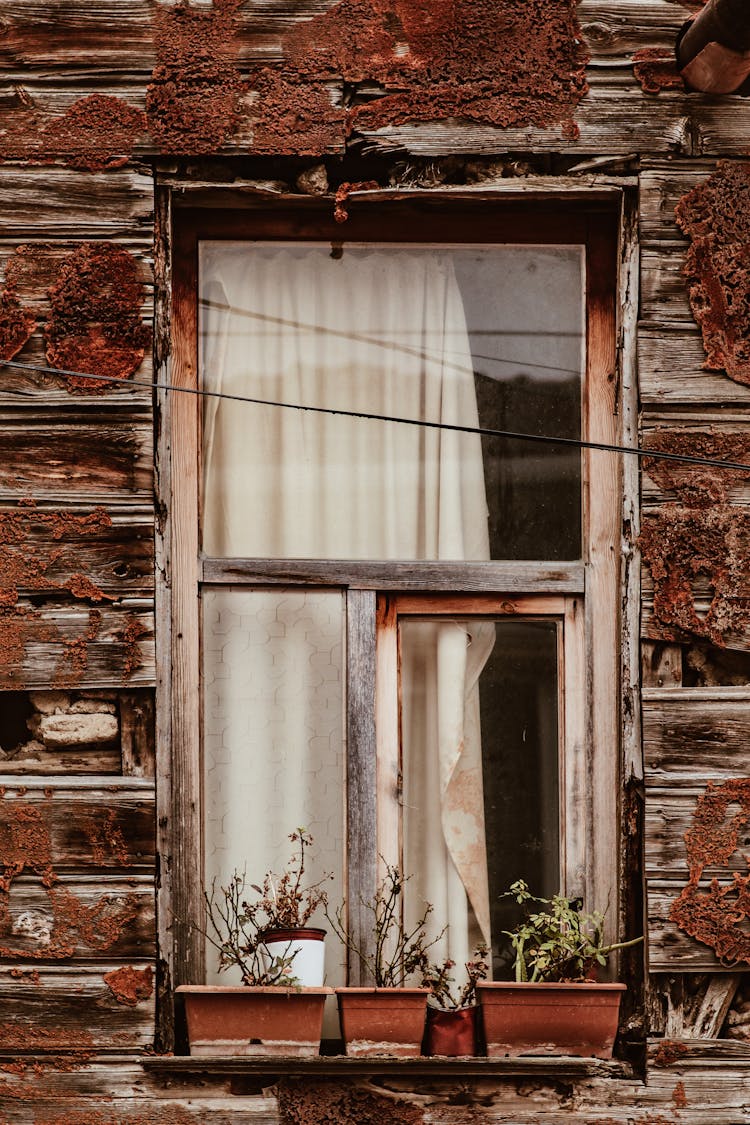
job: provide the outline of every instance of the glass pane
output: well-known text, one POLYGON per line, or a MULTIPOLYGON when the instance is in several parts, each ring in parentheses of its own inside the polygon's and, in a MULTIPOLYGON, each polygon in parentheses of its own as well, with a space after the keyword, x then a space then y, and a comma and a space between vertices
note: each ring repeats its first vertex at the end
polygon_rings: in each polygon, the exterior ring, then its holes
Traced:
POLYGON ((209 397, 205 403, 203 442, 204 462, 203 549, 215 556, 380 559, 575 559, 581 557, 581 475, 579 450, 459 432, 453 427, 488 428, 574 438, 581 435, 584 303, 582 247, 347 245, 333 253, 328 244, 202 242, 200 250, 200 330, 202 383, 208 391, 261 400, 266 405, 209 397), (418 425, 335 415, 335 411, 413 419, 418 425))
MULTIPOLYGON (((259 883, 267 871, 282 872, 294 849, 287 836, 301 825, 315 837, 306 870, 313 881, 330 871, 335 877, 327 886, 333 905, 342 899, 344 857, 343 634, 343 605, 341 593, 294 590, 252 591, 224 589, 203 591, 203 607, 205 874, 206 886, 226 884, 234 868, 247 869, 248 881, 259 883)), ((329 935, 326 944, 327 983, 342 983, 342 952, 329 935)), ((207 982, 238 983, 229 973, 217 974, 215 951, 207 946, 207 982)), ((317 916, 312 924, 325 926, 325 919, 317 916)))
POLYGON ((426 900, 433 904, 436 931, 447 922, 449 929, 437 951, 462 965, 477 942, 483 940, 492 947, 494 975, 503 975, 507 960, 502 931, 514 923, 513 904, 499 897, 518 877, 526 880, 535 893, 546 895, 560 889, 559 829, 558 624, 553 620, 431 618, 401 620, 400 645, 404 867, 413 877, 408 887, 410 919, 426 900))

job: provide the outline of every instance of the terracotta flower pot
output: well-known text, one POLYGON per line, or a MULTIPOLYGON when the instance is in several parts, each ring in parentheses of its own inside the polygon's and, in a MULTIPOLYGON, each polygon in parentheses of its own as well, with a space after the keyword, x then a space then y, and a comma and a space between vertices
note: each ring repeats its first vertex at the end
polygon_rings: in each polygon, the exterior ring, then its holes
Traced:
POLYGON ((425 1024, 426 1003, 429 990, 421 988, 397 988, 354 987, 336 989, 345 1053, 354 1056, 387 1055, 402 1057, 420 1056, 425 1024))
POLYGON ((453 1010, 444 1010, 428 1006, 427 1011, 424 1053, 431 1056, 463 1057, 477 1055, 476 1032, 476 1016, 477 1010, 474 1006, 453 1010))
POLYGON ((478 982, 477 994, 489 1057, 529 1055, 563 1055, 604 1058, 610 1058, 617 1029, 620 999, 625 986, 621 984, 602 984, 590 982, 559 984, 555 983, 478 982))
POLYGON ((274 1055, 303 1056, 316 1055, 319 1051, 325 998, 334 990, 325 987, 302 989, 272 986, 179 986, 176 991, 184 996, 191 1056, 243 1055, 274 1055))
POLYGON ((302 987, 319 987, 323 985, 325 969, 325 947, 324 942, 326 931, 317 927, 269 930, 264 933, 264 950, 261 951, 268 969, 273 958, 293 958, 291 965, 291 973, 302 987))

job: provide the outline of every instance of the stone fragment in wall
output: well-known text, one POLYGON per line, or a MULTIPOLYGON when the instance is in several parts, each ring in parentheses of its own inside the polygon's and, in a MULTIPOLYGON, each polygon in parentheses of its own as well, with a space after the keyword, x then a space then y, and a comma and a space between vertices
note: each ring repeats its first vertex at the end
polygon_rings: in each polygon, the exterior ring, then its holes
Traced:
POLYGON ((104 701, 98 698, 94 699, 90 698, 84 698, 78 700, 71 705, 67 711, 71 714, 94 714, 99 713, 116 714, 117 710, 115 703, 104 701))
POLYGON ((304 194, 313 195, 325 195, 329 190, 329 185, 327 173, 325 165, 321 163, 313 166, 305 170, 297 177, 296 184, 297 189, 304 194))
POLYGON ((34 739, 28 742, 20 745, 10 751, 0 750, 0 761, 10 761, 14 760, 33 761, 41 760, 41 758, 44 753, 45 749, 42 743, 34 739))
POLYGON ((47 746, 75 746, 108 743, 115 741, 118 736, 118 724, 116 716, 109 713, 96 713, 92 714, 59 714, 35 717, 30 720, 29 724, 34 734, 47 746))
POLYGON ((70 697, 68 693, 56 691, 35 691, 29 693, 29 698, 32 705, 39 713, 47 715, 67 711, 70 706, 70 697))

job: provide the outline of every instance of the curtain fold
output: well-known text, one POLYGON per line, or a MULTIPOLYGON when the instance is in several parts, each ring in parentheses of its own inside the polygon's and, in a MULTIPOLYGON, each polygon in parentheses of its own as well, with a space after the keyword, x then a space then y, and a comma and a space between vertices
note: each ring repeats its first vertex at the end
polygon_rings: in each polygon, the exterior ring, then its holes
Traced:
MULTIPOLYGON (((338 258, 326 246, 208 243, 201 247, 201 329, 204 388, 279 402, 398 416, 476 427, 478 422, 472 363, 461 296, 449 252, 431 249, 346 247, 338 258)), ((490 558, 480 436, 208 398, 204 416, 203 550, 208 555, 236 557, 480 560, 490 558)), ((440 952, 461 964, 467 957, 470 932, 490 940, 477 680, 494 641, 494 626, 431 622, 414 649, 404 651, 402 665, 405 789, 404 864, 413 873, 411 911, 425 898, 434 904, 436 920, 450 922, 440 952), (418 811, 412 812, 409 795, 419 794, 418 811)), ((315 728, 315 701, 302 691, 296 701, 303 728, 315 728)))

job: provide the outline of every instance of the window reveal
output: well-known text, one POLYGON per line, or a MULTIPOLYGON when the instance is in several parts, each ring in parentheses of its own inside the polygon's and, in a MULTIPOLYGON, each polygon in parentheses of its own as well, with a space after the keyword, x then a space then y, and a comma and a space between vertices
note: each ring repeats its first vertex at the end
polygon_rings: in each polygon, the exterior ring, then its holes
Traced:
MULTIPOLYGON (((458 774, 468 725, 482 795, 471 819, 483 845, 479 893, 464 862, 450 952, 459 962, 471 940, 490 931, 497 971, 502 971, 498 935, 506 923, 497 895, 511 879, 524 874, 546 893, 561 883, 577 894, 587 887, 591 790, 586 773, 586 666, 580 562, 603 540, 585 457, 574 451, 383 422, 336 418, 209 398, 203 412, 203 561, 197 566, 203 602, 204 874, 221 878, 228 865, 259 872, 286 860, 286 832, 303 822, 322 843, 321 867, 334 869, 351 911, 373 886, 379 852, 416 869, 414 896, 435 899, 441 918, 451 915, 450 902, 434 883, 434 870, 443 865, 454 888, 456 871, 441 810, 419 795, 418 771, 439 773, 440 746, 469 696, 478 696, 459 720, 458 774), (455 651, 442 665, 443 684, 424 715, 424 678, 414 674, 415 662, 442 649, 455 651), (247 773, 269 779, 247 800, 247 773), (377 590, 420 590, 427 594, 373 596, 377 590), (406 700, 399 716, 399 676, 406 700)), ((592 328, 584 313, 590 249, 573 246, 349 243, 332 257, 329 243, 223 241, 212 237, 200 245, 200 365, 205 389, 308 405, 608 440, 586 406, 584 337, 592 328)))

